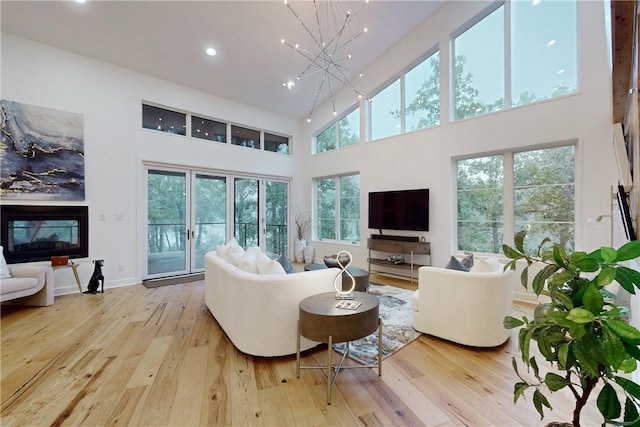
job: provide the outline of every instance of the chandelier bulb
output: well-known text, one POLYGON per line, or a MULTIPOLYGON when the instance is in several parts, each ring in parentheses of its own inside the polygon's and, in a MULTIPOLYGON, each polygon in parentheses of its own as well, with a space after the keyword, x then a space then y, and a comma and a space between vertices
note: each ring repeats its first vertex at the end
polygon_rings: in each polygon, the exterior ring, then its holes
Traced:
POLYGON ((334 117, 335 116, 337 115, 337 111, 334 110, 333 113, 334 117))
POLYGON ((363 30, 365 33, 368 32, 368 28, 366 26, 363 30))
POLYGON ((311 117, 308 117, 307 119, 307 123, 310 123, 311 121, 311 117))
POLYGON ((284 44, 285 43, 285 39, 283 39, 285 38, 281 39, 281 44, 284 44))

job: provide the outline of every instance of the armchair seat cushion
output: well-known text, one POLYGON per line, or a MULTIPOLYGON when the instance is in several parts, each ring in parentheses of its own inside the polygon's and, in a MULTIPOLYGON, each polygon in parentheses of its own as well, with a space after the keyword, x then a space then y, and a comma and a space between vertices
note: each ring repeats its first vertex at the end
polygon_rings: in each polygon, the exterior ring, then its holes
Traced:
POLYGON ((53 269, 49 266, 26 264, 16 264, 8 267, 12 277, 0 279, 0 302, 9 302, 19 305, 48 306, 54 303, 54 280, 53 269))

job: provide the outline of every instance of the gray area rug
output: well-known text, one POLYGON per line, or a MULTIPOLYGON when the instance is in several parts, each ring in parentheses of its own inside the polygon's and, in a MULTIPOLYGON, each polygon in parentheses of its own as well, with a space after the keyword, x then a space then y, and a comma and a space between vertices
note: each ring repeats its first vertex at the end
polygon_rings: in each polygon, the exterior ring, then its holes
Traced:
MULTIPOLYGON (((379 315, 382 320, 382 355, 384 359, 419 337, 420 333, 412 328, 412 320, 411 297, 414 291, 370 282, 369 293, 378 296, 380 301, 379 315)), ((361 363, 368 364, 377 364, 378 351, 377 347, 378 339, 378 330, 376 332, 362 339, 351 342, 350 347, 349 357, 361 363)), ((346 348, 346 343, 339 343, 334 345, 334 349, 343 354, 346 348)))

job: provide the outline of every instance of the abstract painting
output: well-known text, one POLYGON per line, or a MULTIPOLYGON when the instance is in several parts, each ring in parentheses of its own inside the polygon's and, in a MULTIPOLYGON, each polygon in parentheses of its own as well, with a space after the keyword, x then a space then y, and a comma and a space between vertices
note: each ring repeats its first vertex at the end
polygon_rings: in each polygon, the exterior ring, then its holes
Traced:
POLYGON ((72 200, 85 200, 83 115, 4 100, 0 100, 0 198, 5 199, 72 200))

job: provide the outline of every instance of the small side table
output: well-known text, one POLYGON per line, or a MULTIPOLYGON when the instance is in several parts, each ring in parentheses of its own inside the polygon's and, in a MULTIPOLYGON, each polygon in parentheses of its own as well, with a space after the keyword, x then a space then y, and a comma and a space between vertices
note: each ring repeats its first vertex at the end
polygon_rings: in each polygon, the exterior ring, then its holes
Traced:
POLYGON ((78 272, 77 273, 78 264, 72 262, 71 260, 70 263, 65 265, 55 266, 51 267, 55 270, 61 269, 70 268, 73 270, 74 275, 79 291, 81 294, 83 293, 81 284, 78 272))
POLYGON ((382 375, 382 322, 379 316, 379 299, 375 296, 367 293, 355 291, 354 300, 362 303, 356 310, 344 309, 335 307, 339 301, 335 297, 335 293, 331 292, 311 296, 301 301, 299 305, 299 312, 296 363, 296 376, 300 378, 300 369, 327 369, 327 404, 331 405, 331 390, 341 369, 354 368, 378 368, 378 376, 382 375), (371 335, 378 328, 378 360, 376 365, 355 365, 343 366, 343 362, 349 353, 349 342, 371 335), (301 336, 311 340, 328 344, 326 366, 300 366, 300 340, 301 336), (346 349, 338 365, 333 365, 333 346, 334 342, 347 342, 346 349), (335 371, 335 375, 331 374, 335 371))

